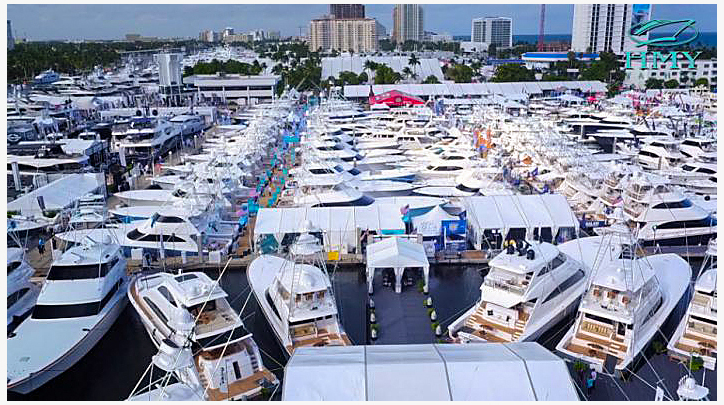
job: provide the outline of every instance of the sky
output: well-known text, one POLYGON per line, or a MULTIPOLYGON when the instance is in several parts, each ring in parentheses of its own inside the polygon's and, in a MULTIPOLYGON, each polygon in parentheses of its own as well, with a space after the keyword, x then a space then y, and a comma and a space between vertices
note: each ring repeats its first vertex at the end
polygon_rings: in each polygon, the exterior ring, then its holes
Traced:
MULTIPOLYGON (((15 5, 7 4, 7 14, 16 37, 40 40, 120 39, 129 33, 161 37, 198 37, 199 32, 208 29, 218 31, 226 27, 233 27, 238 33, 258 29, 280 31, 283 36, 299 35, 301 26, 305 34, 310 20, 328 12, 328 4, 287 5, 281 4, 218 4, 214 5, 172 4, 154 5, 130 4, 95 5, 87 4, 68 5, 36 4, 15 5)), ((495 16, 513 17, 513 34, 538 34, 540 4, 445 4, 423 4, 425 30, 454 35, 470 35, 471 19, 476 17, 495 16)), ((716 31, 716 4, 654 4, 652 17, 658 19, 672 19, 691 18, 696 20, 699 32, 716 31)), ((545 30, 547 34, 570 34, 573 11, 573 4, 554 4, 546 6, 546 22, 545 30)), ((366 16, 378 19, 390 32, 392 28, 392 4, 366 4, 366 16)))

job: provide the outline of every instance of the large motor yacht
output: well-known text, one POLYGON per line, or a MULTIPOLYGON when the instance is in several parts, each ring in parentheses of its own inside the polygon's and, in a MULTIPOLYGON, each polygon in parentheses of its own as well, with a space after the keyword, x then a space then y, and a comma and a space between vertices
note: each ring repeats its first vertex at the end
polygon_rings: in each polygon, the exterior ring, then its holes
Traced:
POLYGON ((107 235, 101 243, 86 239, 83 244, 71 248, 54 261, 44 282, 36 304, 31 315, 16 328, 7 341, 8 390, 24 394, 31 392, 65 371, 87 354, 111 327, 127 303, 126 294, 128 283, 126 272, 126 262, 119 245, 112 242, 107 235))
POLYGON ((572 311, 585 288, 588 271, 584 265, 558 250, 556 246, 549 243, 518 241, 518 248, 511 245, 504 251, 490 261, 490 270, 480 287, 481 296, 478 302, 449 327, 451 337, 459 337, 461 342, 505 342, 533 340, 572 311))
POLYGON ((678 326, 667 346, 670 355, 687 361, 693 356, 700 357, 705 367, 711 370, 716 370, 717 342, 717 266, 716 261, 717 255, 716 238, 709 243, 705 260, 702 264, 701 271, 695 284, 692 298, 685 315, 678 326))
POLYGON ((297 347, 310 346, 335 346, 352 345, 340 322, 337 307, 330 280, 321 256, 323 252, 318 240, 313 234, 305 232, 301 234, 290 248, 290 258, 286 259, 275 255, 263 255, 255 259, 249 266, 247 273, 250 285, 259 305, 285 351, 290 356, 297 347))
POLYGON ((684 194, 672 188, 668 183, 667 179, 652 175, 639 172, 632 176, 623 194, 623 211, 630 227, 637 230, 637 236, 641 245, 646 246, 689 246, 704 245, 716 235, 717 229, 716 217, 693 201, 684 194))
POLYGON ((616 260, 595 269, 588 289, 581 300, 574 324, 557 345, 556 350, 569 357, 589 363, 597 370, 618 373, 631 367, 634 361, 645 349, 685 293, 691 276, 691 268, 685 260, 674 254, 660 254, 641 258, 629 257, 616 260))
MULTIPOLYGON (((174 368, 174 376, 183 384, 199 394, 204 400, 247 399, 259 395, 263 388, 278 384, 277 378, 264 367, 259 349, 237 313, 229 304, 226 293, 203 272, 191 272, 176 275, 160 273, 138 277, 130 286, 128 296, 154 344, 159 350, 159 358, 170 352, 179 357, 168 356, 181 366, 174 368)), ((154 358, 154 363, 165 363, 158 358, 154 358)))

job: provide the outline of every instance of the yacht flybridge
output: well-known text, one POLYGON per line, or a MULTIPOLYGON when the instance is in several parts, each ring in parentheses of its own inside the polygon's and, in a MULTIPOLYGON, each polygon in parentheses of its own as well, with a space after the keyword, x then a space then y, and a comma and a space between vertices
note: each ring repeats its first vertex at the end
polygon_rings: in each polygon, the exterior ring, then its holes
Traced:
MULTIPOLYGON (((290 248, 290 255, 288 259, 273 255, 263 255, 255 259, 248 267, 247 274, 251 288, 263 312, 286 353, 290 356, 296 348, 306 346, 339 346, 352 345, 340 322, 337 307, 330 280, 321 256, 323 252, 318 240, 313 234, 305 232, 301 234, 290 248)), ((313 229, 308 223, 307 229, 313 229)))
POLYGON ((518 247, 511 246, 490 261, 490 269, 481 286, 481 298, 474 306, 449 326, 450 336, 463 342, 505 342, 533 340, 572 311, 585 288, 588 271, 584 265, 557 249, 557 247, 549 243, 518 241, 518 247))
POLYGON ((247 399, 259 395, 264 387, 272 387, 278 384, 277 378, 264 366, 259 349, 237 313, 229 304, 226 293, 202 271, 177 274, 159 273, 138 277, 129 287, 128 296, 154 344, 160 351, 154 358, 154 364, 174 374, 178 382, 197 394, 198 399, 210 400, 247 399))

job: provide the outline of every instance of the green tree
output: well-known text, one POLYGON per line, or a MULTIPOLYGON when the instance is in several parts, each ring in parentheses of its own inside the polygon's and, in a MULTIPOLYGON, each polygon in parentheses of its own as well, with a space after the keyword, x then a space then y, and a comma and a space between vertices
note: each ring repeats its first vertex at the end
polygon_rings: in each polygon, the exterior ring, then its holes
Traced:
POLYGON ((366 84, 368 81, 369 80, 368 75, 366 72, 361 72, 358 77, 358 84, 366 84))
POLYGON ((675 89, 679 87, 679 83, 678 81, 674 79, 671 79, 664 82, 664 87, 667 89, 675 89))
POLYGON ((536 79, 533 71, 528 69, 523 65, 517 64, 505 64, 497 67, 494 75, 491 81, 496 82, 511 82, 532 81, 536 79))
POLYGON ((429 75, 428 77, 424 79, 422 83, 425 84, 438 84, 440 83, 436 76, 432 75, 429 75))
MULTIPOLYGON (((371 72, 375 70, 376 70, 377 65, 374 61, 370 60, 366 60, 364 64, 364 68, 366 71, 371 72)), ((369 73, 368 72, 368 77, 369 75, 369 73)))
POLYGON ((454 83, 470 83, 475 73, 471 67, 463 64, 452 64, 446 69, 445 74, 448 79, 456 82, 454 83))
POLYGON ((497 54, 497 46, 494 44, 489 44, 487 52, 489 57, 492 58, 496 58, 497 54))
POLYGON ((400 73, 396 72, 388 66, 380 63, 375 71, 375 84, 394 84, 398 82, 402 77, 400 73))
POLYGON ((696 80, 694 84, 695 87, 703 86, 705 87, 709 87, 709 82, 707 78, 700 78, 696 80))
POLYGON ((646 89, 659 89, 663 88, 664 81, 662 79, 658 79, 651 77, 646 80, 645 85, 646 89))
POLYGON ((417 68, 421 63, 414 53, 409 57, 408 64, 412 69, 415 76, 417 73, 417 68))

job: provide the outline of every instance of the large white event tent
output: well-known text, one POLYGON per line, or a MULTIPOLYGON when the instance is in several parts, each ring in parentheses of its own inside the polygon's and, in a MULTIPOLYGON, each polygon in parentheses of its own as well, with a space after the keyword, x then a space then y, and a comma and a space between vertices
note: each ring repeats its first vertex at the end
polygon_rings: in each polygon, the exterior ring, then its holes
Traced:
POLYGON ((401 279, 405 268, 415 268, 419 267, 423 268, 425 288, 427 289, 429 278, 429 263, 423 245, 411 241, 405 238, 393 236, 367 246, 366 255, 366 273, 368 285, 368 293, 373 294, 373 282, 375 269, 384 268, 393 268, 395 275, 395 291, 401 294, 401 279))
POLYGON ((474 401, 575 401, 579 399, 565 362, 536 342, 516 342, 460 345, 440 344, 304 347, 296 350, 285 367, 282 396, 283 401, 380 401, 415 400, 474 401))
POLYGON ((297 234, 305 230, 305 224, 309 221, 314 227, 322 232, 325 251, 339 251, 343 253, 349 253, 358 243, 358 231, 373 230, 379 234, 392 233, 404 233, 405 227, 400 214, 398 205, 390 204, 373 204, 368 206, 346 207, 305 207, 283 208, 263 208, 259 210, 254 229, 254 247, 258 250, 261 239, 271 235, 279 245, 286 234, 297 234))
MULTIPOLYGON (((564 196, 557 194, 544 194, 542 195, 511 195, 463 197, 462 202, 465 209, 468 229, 468 237, 476 249, 483 249, 486 243, 490 243, 492 235, 500 235, 499 240, 491 245, 499 244, 502 240, 520 238, 532 239, 536 232, 546 241, 555 241, 565 234, 577 231, 580 225, 564 196)), ((491 246, 496 249, 501 246, 491 246)))

